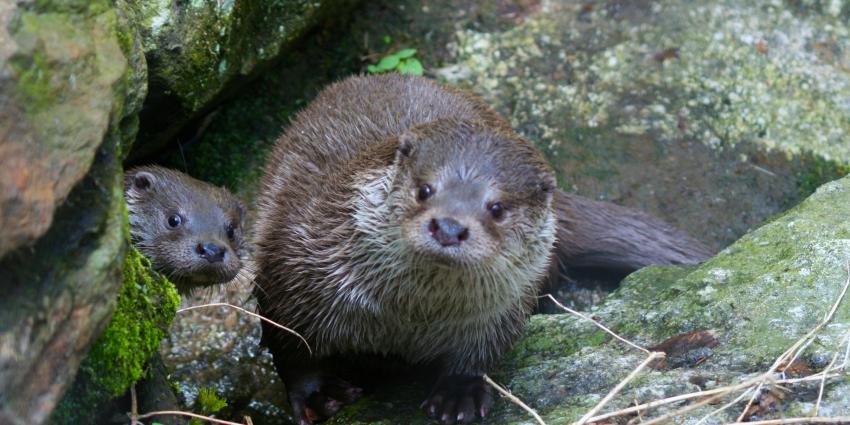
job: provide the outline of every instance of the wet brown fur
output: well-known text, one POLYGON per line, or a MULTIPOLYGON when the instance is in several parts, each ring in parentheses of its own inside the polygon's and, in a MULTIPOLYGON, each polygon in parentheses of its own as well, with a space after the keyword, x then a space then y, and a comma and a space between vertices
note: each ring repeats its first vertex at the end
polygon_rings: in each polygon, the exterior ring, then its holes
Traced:
MULTIPOLYGON (((310 342, 315 354, 312 358, 294 337, 264 326, 264 343, 270 347, 292 398, 294 387, 313 388, 316 384, 303 376, 326 373, 325 358, 365 354, 398 356, 412 364, 437 364, 445 375, 479 376, 491 369, 522 332, 554 253, 568 264, 637 268, 650 263, 690 263, 705 259, 698 244, 655 219, 613 205, 586 200, 554 190, 554 176, 542 156, 477 97, 425 79, 396 74, 348 78, 325 89, 297 118, 277 142, 267 165, 258 204, 256 252, 259 312, 298 331, 310 342), (414 180, 452 162, 456 168, 493 181, 503 199, 512 206, 507 227, 485 222, 481 227, 483 246, 470 248, 474 258, 466 265, 461 257, 449 267, 407 250, 409 232, 388 216, 413 217, 423 208, 410 194, 414 180), (469 146, 455 146, 460 139, 469 146)), ((303 423, 311 423, 310 415, 303 415, 303 423)))
POLYGON ((126 171, 124 184, 132 242, 137 249, 151 261, 153 267, 168 277, 183 294, 199 288, 227 282, 235 278, 241 266, 241 259, 244 254, 244 240, 242 231, 245 209, 241 202, 227 190, 193 178, 181 172, 157 166, 143 166, 126 171), (196 248, 198 243, 213 242, 227 250, 224 261, 213 264, 199 257, 196 248), (170 228, 167 223, 168 217, 178 212, 185 221, 177 228, 170 228), (227 235, 227 225, 234 225, 234 234, 232 238, 227 235), (139 181, 144 182, 147 187, 140 187, 139 181), (145 176, 140 181, 137 176, 145 176))

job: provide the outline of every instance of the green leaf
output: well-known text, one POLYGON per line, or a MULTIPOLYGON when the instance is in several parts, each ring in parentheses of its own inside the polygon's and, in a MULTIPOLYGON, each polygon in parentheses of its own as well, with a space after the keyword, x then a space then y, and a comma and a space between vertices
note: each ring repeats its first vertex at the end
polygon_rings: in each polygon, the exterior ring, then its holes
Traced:
POLYGON ((395 53, 394 56, 396 56, 400 58, 400 59, 404 59, 409 58, 415 55, 417 51, 417 49, 413 48, 408 48, 395 53))
POLYGON ((415 58, 411 58, 404 61, 398 68, 398 72, 405 74, 410 74, 415 75, 422 76, 424 72, 423 66, 419 60, 415 58))
POLYGON ((383 43, 385 44, 389 44, 392 42, 392 38, 388 35, 384 35, 382 38, 383 43))
POLYGON ((389 55, 381 59, 377 65, 376 70, 378 72, 388 71, 395 69, 399 65, 400 59, 398 56, 393 55, 389 55))
POLYGON ((367 71, 371 74, 375 74, 380 72, 376 66, 371 64, 367 66, 367 71))

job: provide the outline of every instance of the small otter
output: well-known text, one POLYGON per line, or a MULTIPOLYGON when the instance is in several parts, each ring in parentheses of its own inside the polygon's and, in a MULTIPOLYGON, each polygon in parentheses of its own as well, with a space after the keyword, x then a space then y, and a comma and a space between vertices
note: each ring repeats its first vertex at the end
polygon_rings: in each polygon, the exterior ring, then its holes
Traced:
MULTIPOLYGON (((459 90, 414 76, 388 75, 350 77, 323 90, 278 140, 266 167, 258 204, 256 254, 259 313, 292 327, 311 342, 313 356, 294 337, 264 324, 263 340, 273 353, 275 364, 285 383, 293 413, 302 425, 326 419, 362 393, 338 364, 366 359, 399 359, 411 365, 436 369, 436 383, 423 405, 426 414, 447 424, 485 418, 492 404, 492 395, 481 376, 493 368, 522 332, 536 302, 539 285, 546 280, 554 251, 568 263, 633 267, 650 262, 694 262, 702 259, 687 248, 619 260, 634 245, 589 241, 586 248, 555 246, 568 244, 571 237, 584 242, 583 220, 597 220, 591 227, 615 235, 618 229, 606 229, 603 223, 631 225, 632 220, 594 219, 592 210, 578 215, 555 207, 601 207, 557 191, 554 173, 540 153, 479 99, 459 90)), ((673 243, 677 248, 692 242, 686 238, 673 243)), ((651 249, 668 250, 665 244, 650 244, 651 249)), ((622 215, 625 210, 615 207, 609 215, 622 215)), ((663 225, 658 234, 676 233, 663 225)), ((656 222, 638 223, 650 231, 656 222)), ((648 240, 652 233, 638 232, 648 240)))
POLYGON ((154 269, 162 273, 172 281, 181 293, 186 293, 193 289, 231 281, 240 270, 243 247, 242 229, 245 209, 240 201, 226 190, 198 180, 180 172, 156 166, 145 166, 132 169, 125 173, 125 197, 128 207, 132 243, 146 257, 150 260, 154 269))

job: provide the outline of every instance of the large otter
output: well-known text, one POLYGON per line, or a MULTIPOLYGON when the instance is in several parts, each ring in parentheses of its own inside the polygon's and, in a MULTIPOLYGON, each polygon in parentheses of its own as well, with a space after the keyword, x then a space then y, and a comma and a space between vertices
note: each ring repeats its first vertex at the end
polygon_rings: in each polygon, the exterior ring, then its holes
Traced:
POLYGON ((182 293, 198 288, 231 281, 240 270, 244 244, 242 230, 245 208, 236 197, 226 190, 198 180, 180 172, 156 166, 145 166, 132 169, 125 173, 125 198, 127 203, 132 243, 146 257, 151 261, 153 268, 168 277, 182 293))
POLYGON ((264 342, 271 349, 277 368, 286 385, 293 412, 302 425, 326 418, 361 394, 337 365, 340 359, 398 358, 410 364, 437 368, 439 378, 423 406, 427 414, 445 423, 468 422, 487 415, 492 395, 481 378, 520 335, 535 304, 538 285, 545 279, 558 234, 562 260, 583 265, 634 268, 652 262, 694 262, 704 257, 698 247, 669 227, 615 207, 595 220, 593 211, 556 213, 555 205, 565 208, 607 208, 557 191, 554 174, 541 155, 478 98, 425 79, 398 75, 351 77, 324 90, 297 118, 277 142, 265 171, 257 219, 257 295, 261 314, 292 327, 309 340, 313 354, 290 335, 264 325, 264 342), (638 233, 646 248, 669 252, 629 255, 630 243, 588 241, 583 221, 612 237, 620 230, 604 226, 614 217, 614 222, 648 229, 624 234, 638 233), (586 248, 570 246, 571 237, 586 244, 586 248))

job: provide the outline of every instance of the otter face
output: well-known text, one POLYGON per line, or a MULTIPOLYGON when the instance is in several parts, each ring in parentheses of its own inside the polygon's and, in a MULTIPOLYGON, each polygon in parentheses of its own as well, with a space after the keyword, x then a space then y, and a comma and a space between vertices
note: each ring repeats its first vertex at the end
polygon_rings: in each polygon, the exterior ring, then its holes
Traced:
POLYGON ((392 200, 404 242, 416 252, 443 265, 480 265, 494 259, 518 260, 524 256, 539 234, 548 215, 555 183, 550 167, 531 146, 514 135, 485 128, 476 124, 451 120, 440 120, 410 130, 400 137, 396 159, 398 171, 393 192, 397 198, 392 200))
POLYGON ((229 281, 235 277, 241 266, 240 258, 243 245, 242 229, 244 209, 239 201, 231 194, 225 190, 194 179, 178 172, 157 167, 145 167, 129 171, 125 177, 125 197, 128 204, 132 241, 139 251, 151 260, 153 267, 174 282, 182 292, 192 288, 212 285, 229 281))

